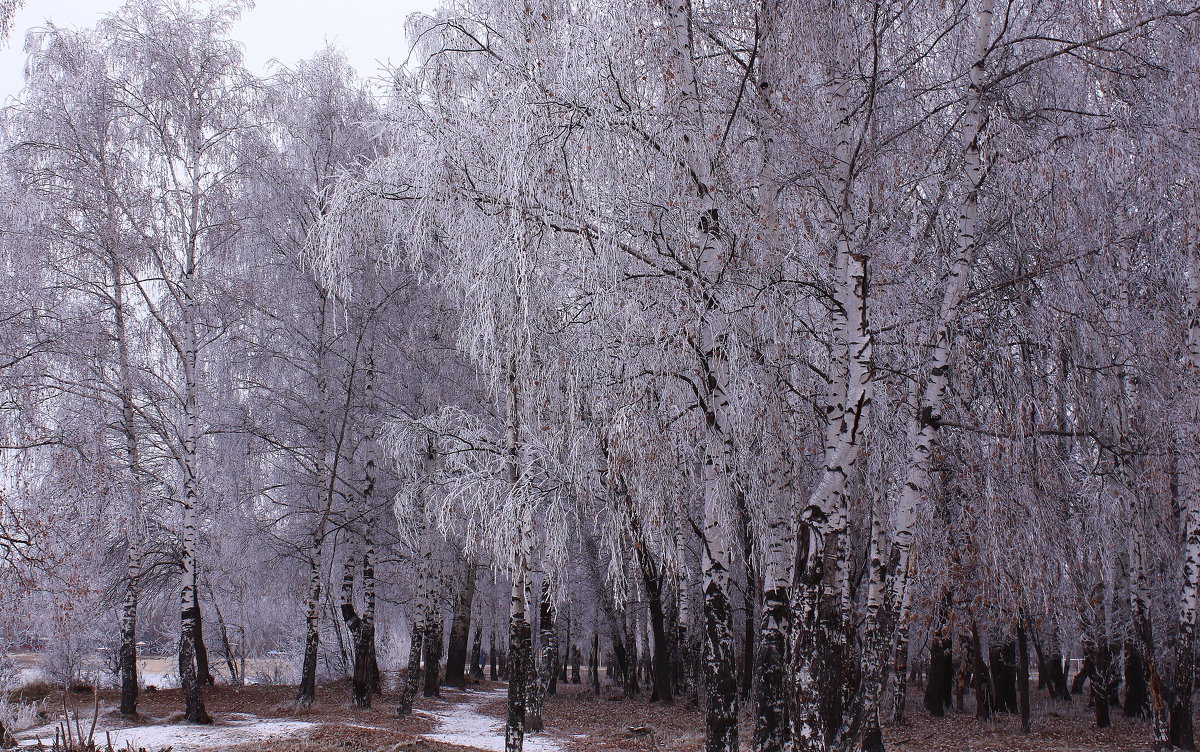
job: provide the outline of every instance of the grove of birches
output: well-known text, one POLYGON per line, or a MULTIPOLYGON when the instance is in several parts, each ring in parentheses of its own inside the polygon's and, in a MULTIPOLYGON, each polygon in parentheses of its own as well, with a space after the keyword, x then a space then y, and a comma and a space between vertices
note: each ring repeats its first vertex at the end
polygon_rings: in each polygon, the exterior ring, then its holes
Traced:
POLYGON ((159 650, 175 659, 184 720, 206 724, 209 685, 248 682, 246 662, 272 654, 299 707, 341 692, 347 717, 395 692, 401 716, 441 684, 506 681, 505 750, 513 752, 551 719, 550 695, 574 681, 600 698, 696 708, 706 752, 881 751, 893 730, 922 717, 1010 718, 1028 731, 1046 710, 1084 714, 1093 733, 1138 717, 1145 749, 1192 749, 1200 577, 1200 6, 1186 0, 457 0, 397 27, 391 66, 357 73, 335 48, 254 76, 229 30, 249 4, 133 0, 92 27, 11 32, 27 54, 25 87, 0 115, 0 632, 7 650, 35 640, 56 680, 118 686, 122 715, 139 712, 138 651, 159 650), (86 673, 101 654, 108 678, 86 673))

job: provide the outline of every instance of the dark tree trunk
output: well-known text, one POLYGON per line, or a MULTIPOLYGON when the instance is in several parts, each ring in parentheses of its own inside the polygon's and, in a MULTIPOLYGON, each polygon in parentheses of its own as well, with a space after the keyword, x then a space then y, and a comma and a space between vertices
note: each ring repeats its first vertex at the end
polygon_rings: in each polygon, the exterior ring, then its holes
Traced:
MULTIPOLYGON (((185 718, 189 723, 208 724, 213 722, 206 711, 196 666, 195 623, 198 610, 197 601, 192 600, 190 607, 185 606, 181 612, 181 632, 179 648, 179 676, 185 703, 185 718)), ((189 600, 185 589, 184 600, 186 604, 189 600)))
POLYGON ((138 587, 137 579, 133 574, 138 568, 136 555, 131 549, 129 566, 131 571, 126 583, 126 592, 120 621, 121 637, 119 660, 121 687, 120 712, 123 717, 135 717, 137 713, 138 689, 137 646, 137 621, 138 587))
POLYGON ((424 679, 423 696, 428 697, 440 697, 440 664, 443 644, 442 631, 443 627, 439 618, 431 618, 427 624, 424 637, 424 679))
POLYGON ((658 700, 666 704, 671 704, 673 700, 670 659, 671 653, 667 632, 663 598, 664 578, 657 561, 642 546, 637 549, 637 554, 648 604, 653 645, 652 670, 654 693, 658 700))
POLYGON ((1125 659, 1124 664, 1125 697, 1122 710, 1125 717, 1145 717, 1149 708, 1149 695, 1145 669, 1141 653, 1133 642, 1129 641, 1125 645, 1124 655, 1125 659))
POLYGON ((539 608, 539 623, 541 642, 541 664, 539 672, 546 696, 554 696, 557 691, 559 656, 558 634, 556 627, 556 610, 552 601, 552 593, 549 578, 546 578, 543 583, 539 608))
POLYGON ((943 717, 947 709, 951 707, 955 668, 953 656, 952 638, 948 623, 943 622, 938 633, 934 634, 931 640, 929 671, 928 681, 925 688, 924 705, 927 711, 934 717, 943 717))
POLYGON ((463 573, 461 585, 455 598, 451 628, 447 650, 447 656, 444 683, 448 686, 462 689, 466 687, 467 681, 466 673, 468 645, 470 634, 470 622, 477 578, 477 563, 472 559, 467 559, 463 573))
POLYGON ((319 645, 319 617, 321 585, 320 563, 321 559, 321 540, 315 539, 313 549, 313 557, 310 563, 310 577, 309 590, 306 607, 306 628, 300 687, 296 701, 302 707, 309 707, 315 698, 317 668, 319 645))
POLYGON ((572 653, 571 683, 577 685, 581 684, 582 680, 581 673, 581 667, 582 655, 578 645, 572 645, 571 649, 572 653))
POLYGON ((510 752, 518 752, 522 749, 524 736, 526 729, 526 709, 531 682, 533 678, 532 634, 531 626, 522 615, 511 615, 510 621, 509 647, 506 662, 509 682, 508 692, 505 751, 510 752))
POLYGON ((1145 571, 1140 563, 1141 548, 1135 551, 1139 564, 1134 568, 1137 573, 1134 590, 1134 596, 1131 600, 1134 641, 1127 647, 1130 651, 1139 654, 1141 679, 1147 695, 1143 714, 1150 717, 1152 748, 1157 752, 1170 752, 1173 748, 1170 738, 1170 724, 1168 704, 1164 696, 1163 685, 1158 669, 1150 610, 1149 585, 1145 571))
MULTIPOLYGON (((841 618, 841 606, 837 598, 825 593, 819 606, 820 620, 818 630, 818 686, 822 694, 820 706, 828 739, 831 743, 845 721, 849 720, 847 703, 852 699, 851 690, 858 682, 858 666, 851 665, 847 632, 841 618)), ((876 724, 876 711, 871 711, 861 718, 858 726, 876 724)), ((864 643, 878 636, 867 633, 864 637, 864 643)), ((883 655, 875 654, 875 659, 886 660, 883 655)), ((856 735, 863 733, 856 728, 856 735)))
POLYGON ((972 652, 974 685, 976 705, 976 717, 983 720, 990 719, 993 706, 993 692, 988 667, 983 658, 982 648, 977 625, 972 624, 971 635, 971 648, 972 652))
POLYGON ((482 680, 484 676, 484 668, 482 648, 482 625, 477 625, 475 630, 470 659, 470 678, 477 682, 482 680))
POLYGON ((558 642, 559 648, 559 670, 558 680, 564 684, 570 682, 569 671, 569 666, 572 655, 572 643, 570 610, 568 609, 565 620, 565 638, 558 642))
POLYGON ((1016 666, 1017 660, 1017 645, 1010 640, 1003 643, 989 645, 989 654, 993 696, 993 710, 1002 713, 1018 713, 1018 707, 1016 666))
POLYGON ((342 614, 352 635, 353 645, 352 693, 352 702, 356 708, 367 709, 371 707, 371 702, 373 663, 374 625, 361 618, 355 611, 352 603, 342 602, 342 614))
MULTIPOLYGON (((347 558, 344 568, 340 609, 342 617, 351 636, 353 659, 351 692, 353 705, 360 709, 371 708, 371 647, 374 642, 374 625, 358 614, 354 602, 354 576, 356 564, 353 556, 347 558)), ((373 567, 368 556, 363 557, 363 574, 365 583, 368 576, 373 576, 373 567)))
POLYGON ((960 713, 965 712, 965 697, 968 687, 972 682, 972 673, 973 657, 968 657, 970 638, 960 635, 959 642, 961 657, 956 665, 955 682, 955 710, 960 713), (962 644, 965 638, 966 645, 962 644))
MULTIPOLYGON (((626 648, 623 635, 618 632, 614 631, 611 637, 613 649, 612 660, 615 664, 616 674, 627 695, 638 695, 638 688, 635 669, 626 648)), ((608 675, 612 678, 613 671, 609 670, 608 675)))
POLYGON ((741 669, 741 695, 743 700, 748 701, 753 697, 753 690, 756 682, 755 669, 756 648, 755 641, 757 626, 755 602, 761 589, 756 577, 751 574, 747 583, 744 594, 743 603, 745 611, 741 669))
MULTIPOLYGON (((1093 659, 1090 652, 1085 657, 1079 671, 1073 679, 1071 683, 1070 690, 1070 694, 1082 694, 1085 684, 1094 672, 1093 659)), ((1089 707, 1092 705, 1089 698, 1089 707)))
POLYGON ((1070 701, 1072 692, 1066 673, 1064 657, 1059 653, 1053 653, 1044 660, 1039 653, 1039 689, 1044 685, 1052 699, 1070 701))
POLYGON ((762 610, 760 618, 760 638, 757 645, 758 665, 755 689, 756 720, 754 728, 753 749, 757 752, 781 752, 787 748, 788 732, 787 701, 787 638, 790 621, 790 610, 786 588, 764 592, 762 610))
POLYGON ((229 636, 227 625, 216 601, 215 594, 210 592, 215 612, 217 616, 219 632, 221 638, 223 653, 232 686, 244 686, 244 677, 238 667, 237 657, 229 636))
POLYGON ((539 606, 539 633, 541 640, 541 649, 535 660, 531 651, 530 670, 526 691, 526 727, 528 731, 539 732, 544 729, 543 714, 544 698, 556 681, 556 659, 557 649, 554 622, 554 610, 551 601, 550 579, 545 577, 540 589, 539 606))
POLYGON ((594 632, 593 637, 591 653, 589 661, 589 676, 594 694, 599 697, 601 693, 600 673, 599 632, 594 632))
POLYGON ((634 631, 626 623, 625 628, 625 673, 624 677, 627 695, 636 696, 640 694, 639 670, 639 653, 634 631))
POLYGON ((356 708, 366 709, 371 707, 371 697, 374 685, 378 684, 378 673, 375 661, 375 652, 373 648, 375 640, 374 624, 364 621, 359 633, 356 637, 353 673, 352 678, 352 701, 356 708))
POLYGON ((733 614, 727 591, 718 583, 707 581, 704 592, 705 649, 704 665, 705 683, 708 693, 706 712, 706 752, 724 752, 737 749, 739 710, 737 664, 735 646, 733 642, 733 614))
POLYGON ((907 700, 907 689, 909 677, 908 655, 909 651, 909 627, 907 621, 897 629, 897 640, 895 648, 895 660, 894 671, 895 683, 893 695, 893 703, 892 724, 898 726, 905 725, 905 711, 907 700))
POLYGON ((1195 644, 1194 633, 1189 624, 1181 635, 1176 645, 1176 652, 1174 680, 1174 689, 1171 695, 1170 710, 1170 740, 1175 747, 1184 750, 1195 750, 1193 710, 1192 696, 1195 688, 1195 644))
MULTIPOLYGON (((675 612, 673 616, 673 677, 676 696, 685 692, 693 705, 698 704, 698 694, 699 688, 697 678, 700 674, 698 654, 691 636, 691 601, 690 586, 686 576, 680 575, 675 579, 676 593, 675 612)), ((682 549, 682 544, 677 545, 682 549)))
POLYGON ((402 717, 412 714, 412 705, 418 689, 421 685, 422 675, 421 655, 423 651, 424 633, 424 627, 418 623, 414 623, 407 666, 400 688, 400 696, 398 706, 398 715, 402 717))
POLYGON ((1017 687, 1022 729, 1023 733, 1029 733, 1031 729, 1030 707, 1029 666, 1029 661, 1027 633, 1024 620, 1018 625, 1017 642, 1018 663, 1017 672, 1017 687))
POLYGON ((1097 728, 1107 728, 1111 726, 1110 709, 1111 689, 1114 682, 1111 677, 1111 649, 1107 643, 1103 643, 1093 649, 1091 661, 1091 672, 1088 678, 1091 686, 1091 698, 1095 712, 1095 717, 1097 728))
POLYGON ((202 609, 200 605, 199 593, 197 593, 195 616, 193 623, 197 681, 201 687, 209 687, 214 686, 214 678, 211 673, 206 645, 204 640, 202 614, 202 609))
POLYGON ((490 632, 489 639, 489 646, 490 668, 489 676, 490 680, 494 682, 499 680, 498 660, 494 629, 490 632))

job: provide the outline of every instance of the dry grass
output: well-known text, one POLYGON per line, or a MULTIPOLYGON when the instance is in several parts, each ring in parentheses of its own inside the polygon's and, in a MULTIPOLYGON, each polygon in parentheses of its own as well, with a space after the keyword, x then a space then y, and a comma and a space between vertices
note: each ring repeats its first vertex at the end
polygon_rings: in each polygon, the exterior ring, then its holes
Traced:
POLYGON ((1068 704, 1037 696, 1031 704, 1031 733, 1021 732, 1018 716, 1000 714, 990 721, 980 721, 974 717, 972 704, 968 701, 965 714, 951 711, 942 719, 930 717, 920 706, 920 696, 912 693, 906 711, 911 722, 902 727, 884 728, 886 748, 900 752, 1121 752, 1150 749, 1150 730, 1147 720, 1122 718, 1119 708, 1113 708, 1111 728, 1096 730, 1092 712, 1078 696, 1068 704))
MULTIPOLYGON (((586 686, 560 684, 558 694, 547 698, 543 714, 547 732, 560 739, 569 752, 635 752, 654 750, 666 752, 691 752, 704 749, 704 720, 702 710, 687 698, 678 699, 670 706, 648 702, 649 693, 627 698, 621 693, 607 691, 598 700, 586 686)), ((503 717, 504 707, 502 701, 484 707, 484 711, 503 717)))
POLYGON ((411 736, 399 738, 392 732, 383 732, 339 724, 331 724, 319 727, 304 738, 256 742, 222 747, 220 752, 468 752, 467 748, 443 744, 411 736))

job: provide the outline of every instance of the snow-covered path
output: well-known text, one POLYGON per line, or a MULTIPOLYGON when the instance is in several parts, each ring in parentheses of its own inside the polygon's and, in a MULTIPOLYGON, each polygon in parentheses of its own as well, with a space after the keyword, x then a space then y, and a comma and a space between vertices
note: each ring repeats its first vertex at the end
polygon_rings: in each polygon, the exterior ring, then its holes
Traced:
MULTIPOLYGON (((142 747, 153 750, 170 747, 173 752, 196 752, 207 749, 296 735, 315 726, 310 722, 261 719, 251 715, 237 713, 215 725, 163 724, 137 726, 115 729, 98 728, 95 734, 96 741, 104 745, 110 737, 114 749, 125 749, 127 743, 135 748, 142 747)), ((36 745, 39 738, 48 743, 53 741, 55 726, 46 726, 16 734, 21 747, 36 745)), ((89 718, 87 722, 81 721, 85 734, 90 722, 89 718)))
MULTIPOLYGON (((465 700, 443 711, 434 711, 427 714, 439 720, 439 728, 436 732, 422 735, 427 739, 448 744, 477 748, 491 752, 504 752, 504 723, 499 719, 480 712, 479 708, 487 702, 507 696, 505 688, 483 692, 465 691, 461 693, 465 700)), ((524 743, 524 752, 563 752, 563 748, 552 739, 540 734, 527 734, 524 743)))

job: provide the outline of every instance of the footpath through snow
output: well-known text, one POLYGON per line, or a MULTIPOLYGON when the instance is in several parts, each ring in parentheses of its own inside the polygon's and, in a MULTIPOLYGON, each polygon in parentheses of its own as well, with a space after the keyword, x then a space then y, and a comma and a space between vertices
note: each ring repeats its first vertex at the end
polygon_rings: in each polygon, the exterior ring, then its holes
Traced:
MULTIPOLYGON (((466 690, 461 693, 465 701, 443 711, 434 711, 427 714, 439 720, 439 731, 422 735, 429 740, 454 745, 477 748, 489 752, 504 752, 504 721, 480 712, 480 707, 490 701, 506 697, 506 688, 481 692, 466 690)), ((540 734, 527 734, 524 741, 524 752, 564 752, 563 748, 552 739, 540 734)))

